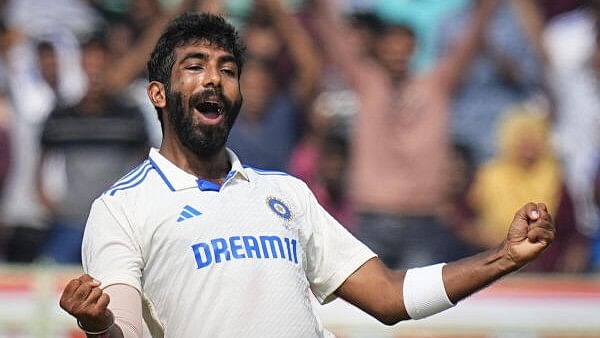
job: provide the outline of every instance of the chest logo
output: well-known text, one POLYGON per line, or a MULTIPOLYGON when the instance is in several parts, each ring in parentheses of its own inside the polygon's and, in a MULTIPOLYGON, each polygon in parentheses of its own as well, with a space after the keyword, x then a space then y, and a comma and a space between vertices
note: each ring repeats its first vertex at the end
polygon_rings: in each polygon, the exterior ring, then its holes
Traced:
POLYGON ((278 216, 282 218, 286 221, 290 221, 291 220, 293 215, 292 214, 291 209, 280 199, 276 197, 271 196, 267 198, 267 203, 270 209, 278 216))
POLYGON ((181 211, 177 220, 178 223, 199 216, 203 213, 199 211, 192 207, 188 205, 187 205, 185 206, 184 206, 182 211, 181 211))

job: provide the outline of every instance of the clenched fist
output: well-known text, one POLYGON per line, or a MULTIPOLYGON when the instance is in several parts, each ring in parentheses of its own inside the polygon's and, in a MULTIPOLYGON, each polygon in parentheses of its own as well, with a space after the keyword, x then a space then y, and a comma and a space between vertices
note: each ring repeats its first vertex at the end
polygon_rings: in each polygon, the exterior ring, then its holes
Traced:
POLYGON ((544 203, 528 203, 517 212, 510 226, 505 243, 505 249, 511 260, 520 268, 534 259, 553 241, 555 234, 555 229, 551 217, 544 203))
POLYGON ((67 312, 77 318, 79 325, 87 331, 95 332, 107 330, 114 322, 113 314, 107 307, 110 301, 108 294, 104 293, 100 287, 100 283, 85 273, 78 278, 70 281, 65 288, 60 300, 60 306, 67 312))

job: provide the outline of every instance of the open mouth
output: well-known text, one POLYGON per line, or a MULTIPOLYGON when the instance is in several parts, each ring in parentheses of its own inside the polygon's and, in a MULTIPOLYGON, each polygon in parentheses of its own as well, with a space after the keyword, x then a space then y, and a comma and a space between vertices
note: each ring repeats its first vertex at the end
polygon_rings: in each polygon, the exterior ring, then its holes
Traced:
POLYGON ((204 101, 206 102, 200 102, 197 106, 196 104, 195 109, 199 112, 205 117, 209 119, 217 119, 221 116, 222 116, 224 111, 222 105, 216 102, 204 101))

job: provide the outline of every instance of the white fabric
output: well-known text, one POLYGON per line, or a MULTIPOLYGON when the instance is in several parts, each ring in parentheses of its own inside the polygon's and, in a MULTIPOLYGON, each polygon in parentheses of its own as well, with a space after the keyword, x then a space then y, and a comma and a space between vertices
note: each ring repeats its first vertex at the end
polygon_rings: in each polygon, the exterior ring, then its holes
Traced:
POLYGON ((448 298, 444 285, 442 275, 442 271, 444 263, 419 268, 415 268, 407 270, 404 280, 403 287, 403 297, 406 309, 409 315, 413 319, 419 319, 427 317, 450 308, 455 305, 448 298))
POLYGON ((94 202, 86 228, 82 251, 84 270, 106 286, 120 283, 131 285, 142 293, 145 318, 154 337, 179 337, 325 337, 331 335, 321 325, 312 308, 309 295, 311 290, 320 302, 327 302, 345 279, 375 254, 356 239, 320 207, 304 183, 286 174, 242 167, 236 156, 231 152, 232 171, 219 191, 201 191, 195 177, 182 171, 153 149, 148 160, 121 180, 94 202))

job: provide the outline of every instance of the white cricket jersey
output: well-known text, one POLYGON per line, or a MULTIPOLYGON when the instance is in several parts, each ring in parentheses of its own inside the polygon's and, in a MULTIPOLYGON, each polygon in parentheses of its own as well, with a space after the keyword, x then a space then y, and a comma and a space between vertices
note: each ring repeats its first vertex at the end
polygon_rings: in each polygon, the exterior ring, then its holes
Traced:
POLYGON ((331 335, 322 327, 311 305, 310 292, 322 303, 332 300, 334 291, 357 269, 375 254, 356 239, 323 209, 303 182, 284 173, 242 167, 235 154, 228 150, 232 168, 222 187, 200 179, 181 170, 152 148, 148 159, 116 183, 94 202, 86 227, 82 249, 84 270, 102 283, 103 287, 119 283, 133 286, 143 294, 145 318, 154 337, 194 338, 199 337, 326 337, 331 335))

